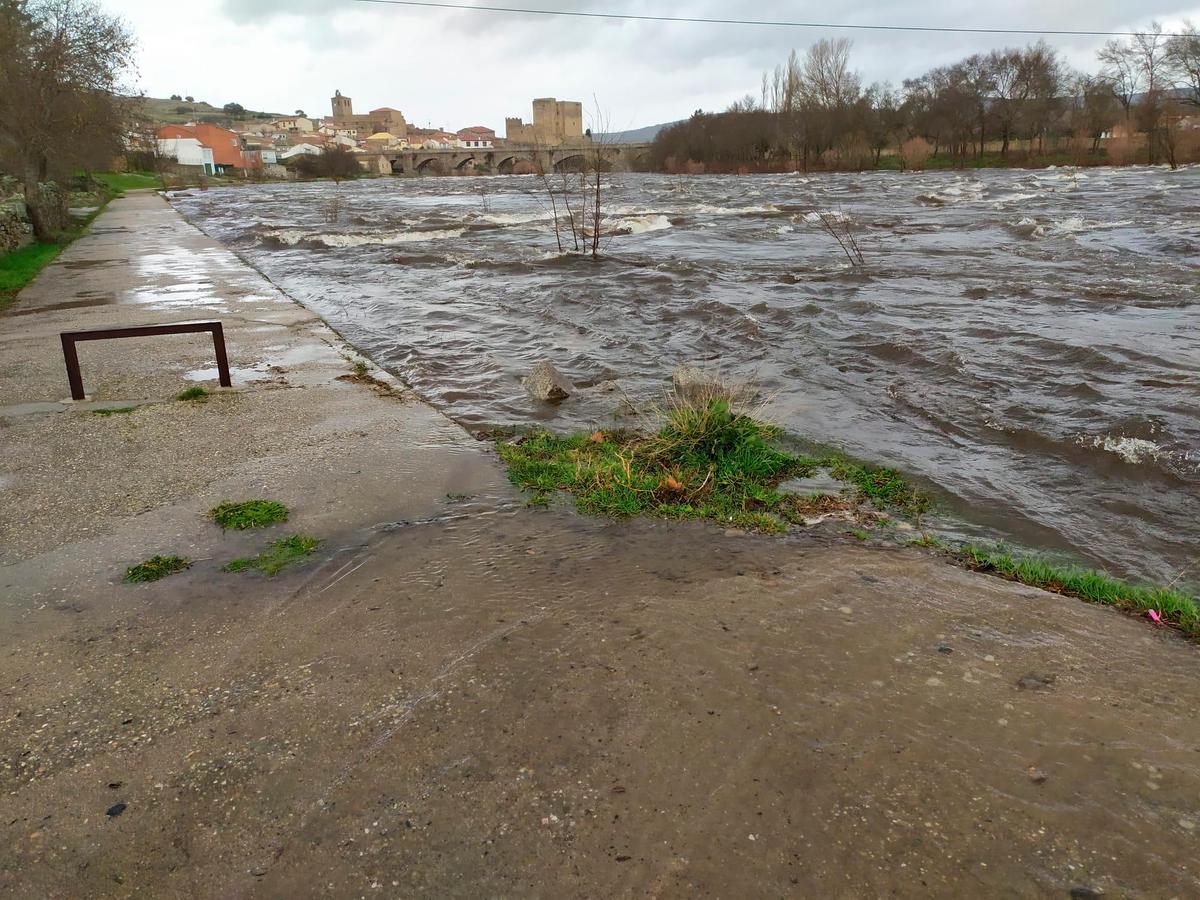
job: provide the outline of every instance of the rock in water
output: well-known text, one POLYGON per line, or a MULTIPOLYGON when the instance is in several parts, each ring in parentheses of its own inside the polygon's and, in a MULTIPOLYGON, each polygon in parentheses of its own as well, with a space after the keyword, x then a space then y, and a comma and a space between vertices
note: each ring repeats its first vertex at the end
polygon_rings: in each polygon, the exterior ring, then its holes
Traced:
POLYGON ((721 389, 718 381, 701 370, 693 366, 684 364, 676 367, 672 376, 673 387, 676 394, 684 400, 704 400, 717 395, 721 389))
POLYGON ((568 398, 570 394, 570 383, 553 365, 545 360, 536 364, 524 380, 524 385, 529 393, 536 399, 555 402, 568 398))

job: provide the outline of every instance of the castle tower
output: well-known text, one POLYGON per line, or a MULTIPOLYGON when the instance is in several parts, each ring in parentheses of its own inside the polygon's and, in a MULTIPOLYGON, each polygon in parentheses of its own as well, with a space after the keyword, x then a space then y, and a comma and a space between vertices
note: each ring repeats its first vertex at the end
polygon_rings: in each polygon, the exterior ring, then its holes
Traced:
POLYGON ((335 90, 335 95, 331 98, 332 112, 332 117, 336 120, 343 120, 348 119, 353 115, 351 98, 343 96, 339 90, 335 90))

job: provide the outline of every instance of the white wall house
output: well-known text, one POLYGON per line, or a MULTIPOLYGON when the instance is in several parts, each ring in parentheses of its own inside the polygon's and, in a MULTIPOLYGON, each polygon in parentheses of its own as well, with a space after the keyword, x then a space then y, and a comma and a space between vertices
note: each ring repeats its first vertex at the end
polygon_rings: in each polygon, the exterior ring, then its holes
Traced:
POLYGON ((201 167, 205 174, 214 174, 216 170, 212 149, 201 144, 197 138, 166 138, 157 140, 158 152, 161 157, 173 160, 180 166, 192 166, 201 167))
POLYGON ((291 147, 279 154, 279 159, 283 160, 290 159, 298 155, 321 155, 322 149, 312 144, 306 143, 301 143, 291 147))

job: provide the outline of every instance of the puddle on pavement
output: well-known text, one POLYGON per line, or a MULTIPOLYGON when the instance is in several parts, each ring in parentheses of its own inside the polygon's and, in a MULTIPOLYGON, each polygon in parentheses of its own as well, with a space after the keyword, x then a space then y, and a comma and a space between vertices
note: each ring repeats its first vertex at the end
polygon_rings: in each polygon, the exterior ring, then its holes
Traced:
POLYGON ((114 302, 111 294, 106 296, 38 306, 21 306, 9 313, 10 316, 18 316, 39 314, 52 311, 110 305, 114 302))
MULTIPOLYGON (((270 363, 264 362, 247 367, 230 366, 230 378, 234 385, 243 385, 274 378, 285 373, 271 371, 272 367, 270 363)), ((215 366, 199 368, 185 372, 183 376, 186 380, 196 382, 215 381, 219 380, 219 370, 215 366)))
POLYGON ((61 267, 71 270, 84 270, 101 267, 110 266, 120 266, 124 265, 124 260, 100 259, 72 259, 60 263, 61 267))

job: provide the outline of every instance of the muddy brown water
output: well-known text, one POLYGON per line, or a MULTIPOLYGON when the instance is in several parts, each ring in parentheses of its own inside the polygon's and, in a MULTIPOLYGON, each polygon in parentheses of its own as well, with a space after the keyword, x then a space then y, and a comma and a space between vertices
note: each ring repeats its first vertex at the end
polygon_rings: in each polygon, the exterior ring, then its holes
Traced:
POLYGON ((1200 552, 1200 167, 897 174, 679 178, 645 175, 616 176, 607 195, 609 239, 601 262, 557 252, 545 202, 532 178, 382 180, 351 184, 276 185, 191 193, 174 202, 194 222, 229 245, 459 421, 473 426, 542 424, 563 430, 605 420, 619 405, 620 393, 591 386, 614 379, 633 398, 659 397, 676 363, 690 362, 757 379, 776 419, 795 434, 904 469, 941 493, 958 534, 1004 536, 1137 578, 1197 580, 1190 567, 1200 552), (534 403, 518 380, 539 359, 550 359, 581 387, 576 397, 557 407, 534 403), (854 269, 815 219, 818 210, 846 217, 865 253, 866 268, 854 269))

